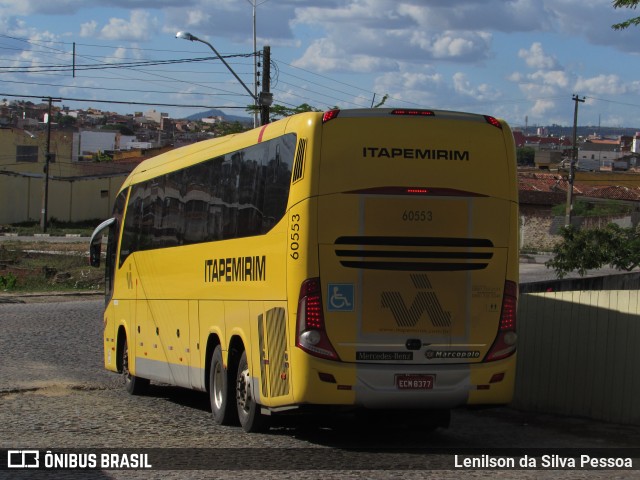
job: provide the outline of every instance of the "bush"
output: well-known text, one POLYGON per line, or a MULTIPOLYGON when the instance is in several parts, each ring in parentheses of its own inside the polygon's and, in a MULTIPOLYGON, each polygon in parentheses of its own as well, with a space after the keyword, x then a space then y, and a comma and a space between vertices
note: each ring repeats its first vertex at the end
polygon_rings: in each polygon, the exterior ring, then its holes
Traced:
MULTIPOLYGON (((607 216, 612 216, 625 215, 631 213, 633 207, 629 205, 610 200, 607 200, 603 202, 589 202, 579 199, 574 201, 573 205, 572 214, 574 216, 586 217, 607 216)), ((552 213, 556 216, 564 216, 566 212, 566 204, 562 204, 552 207, 552 213)))
POLYGON ((0 288, 4 290, 9 290, 13 289, 16 285, 17 281, 17 279, 10 271, 6 276, 4 275, 0 275, 0 288))
POLYGON ((581 230, 573 226, 568 226, 561 229, 562 242, 556 245, 553 250, 554 258, 547 262, 546 266, 555 270, 558 278, 562 278, 571 271, 576 271, 582 276, 590 269, 596 269, 609 264, 615 269, 630 271, 640 265, 640 228, 622 228, 615 224, 609 224, 604 228, 585 230, 581 230))

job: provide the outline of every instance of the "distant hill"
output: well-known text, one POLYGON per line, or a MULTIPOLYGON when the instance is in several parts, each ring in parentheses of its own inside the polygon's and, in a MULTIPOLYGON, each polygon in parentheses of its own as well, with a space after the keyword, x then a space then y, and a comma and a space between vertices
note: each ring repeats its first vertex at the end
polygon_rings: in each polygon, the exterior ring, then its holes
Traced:
POLYGON ((186 120, 195 121, 200 120, 204 118, 211 117, 215 117, 219 116, 224 118, 227 122, 233 122, 237 121, 241 123, 252 123, 253 119, 250 117, 245 117, 230 115, 225 114, 223 111, 216 109, 211 109, 206 111, 197 113, 190 116, 186 117, 186 120))

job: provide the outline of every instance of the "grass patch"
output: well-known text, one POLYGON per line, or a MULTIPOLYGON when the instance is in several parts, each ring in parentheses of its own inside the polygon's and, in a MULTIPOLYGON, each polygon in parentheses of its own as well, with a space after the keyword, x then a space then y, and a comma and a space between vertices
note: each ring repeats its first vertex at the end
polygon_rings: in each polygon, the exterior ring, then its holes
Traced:
POLYGON ((24 244, 16 242, 6 242, 0 245, 0 291, 13 292, 81 291, 98 291, 104 289, 104 268, 94 268, 89 266, 86 254, 88 246, 81 243, 69 245, 63 245, 44 242, 40 243, 24 244), (65 250, 55 250, 61 247, 65 250))
MULTIPOLYGON (((48 224, 47 233, 53 236, 78 235, 85 237, 89 237, 97 225, 101 223, 100 219, 77 222, 65 222, 52 218, 48 224)), ((22 236, 26 236, 43 233, 39 222, 33 221, 28 222, 24 222, 8 225, 0 226, 0 233, 14 233, 22 236)))

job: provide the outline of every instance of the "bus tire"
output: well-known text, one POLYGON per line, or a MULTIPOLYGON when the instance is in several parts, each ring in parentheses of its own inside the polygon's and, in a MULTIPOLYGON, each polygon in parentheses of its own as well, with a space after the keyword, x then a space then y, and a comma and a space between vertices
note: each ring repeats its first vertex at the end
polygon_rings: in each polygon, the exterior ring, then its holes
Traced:
POLYGON ((122 375, 125 387, 128 393, 132 395, 140 395, 146 392, 149 386, 150 382, 148 379, 137 377, 131 374, 129 370, 129 363, 128 342, 125 336, 122 348, 122 375))
POLYGON ((237 422, 237 414, 233 402, 234 394, 233 381, 229 381, 229 372, 224 368, 221 345, 217 345, 212 353, 209 377, 209 393, 212 412, 215 422, 221 425, 229 425, 237 422))
POLYGON ((240 359, 238 365, 236 381, 236 400, 238 417, 243 430, 249 433, 266 431, 269 427, 269 418, 261 414, 260 409, 260 405, 256 403, 252 390, 251 376, 247 360, 246 351, 243 351, 240 359))

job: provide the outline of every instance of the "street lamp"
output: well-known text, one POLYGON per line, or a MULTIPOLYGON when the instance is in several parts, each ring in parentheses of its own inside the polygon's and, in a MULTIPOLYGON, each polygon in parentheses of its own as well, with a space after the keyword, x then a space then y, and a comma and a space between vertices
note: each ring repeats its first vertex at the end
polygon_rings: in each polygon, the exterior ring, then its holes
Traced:
POLYGON ((234 76, 247 92, 256 103, 258 99, 256 94, 254 94, 235 72, 225 60, 218 52, 210 43, 195 36, 187 32, 180 31, 176 33, 176 38, 200 42, 208 46, 217 56, 223 63, 226 67, 234 76))

